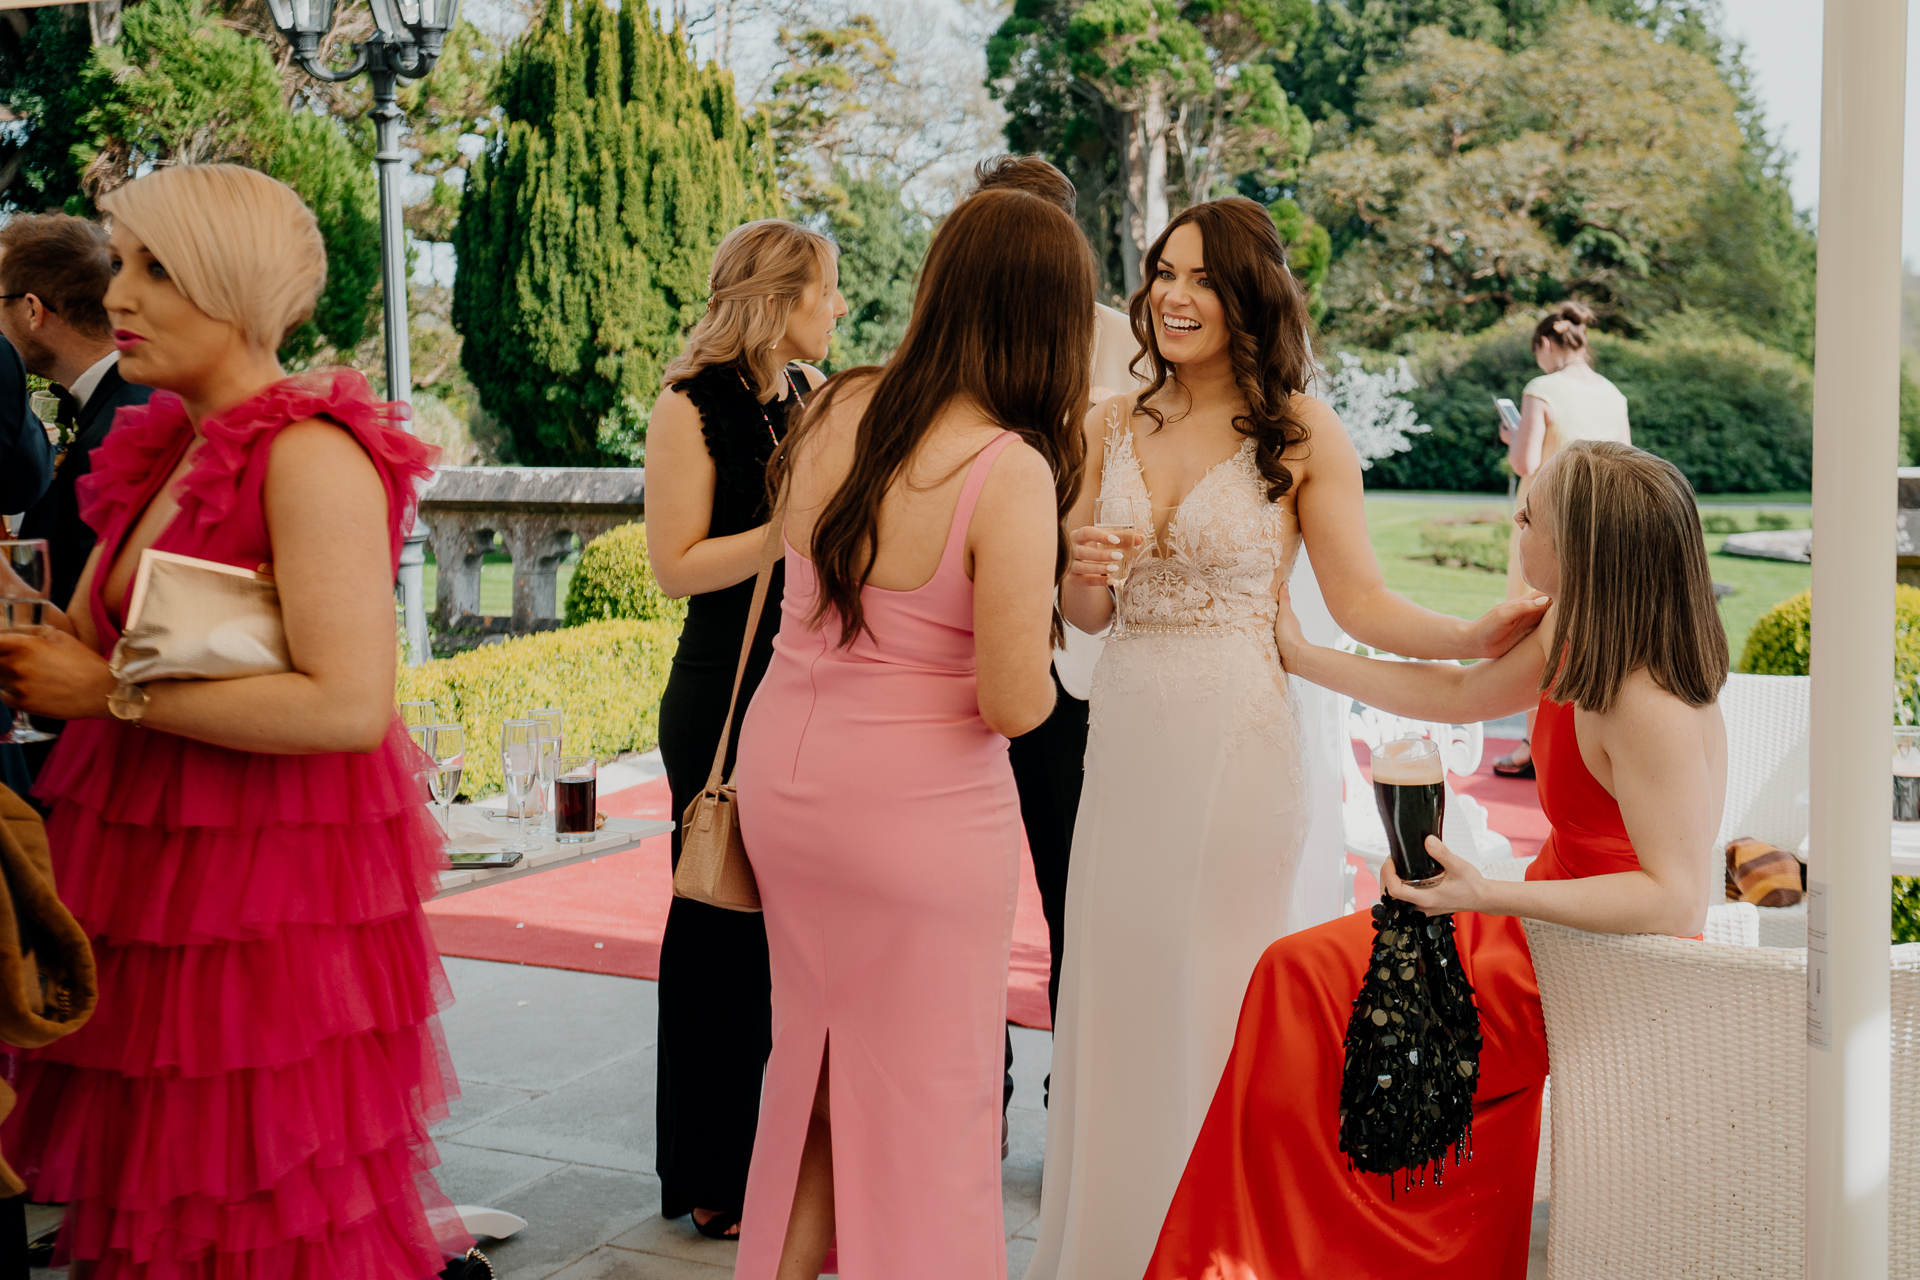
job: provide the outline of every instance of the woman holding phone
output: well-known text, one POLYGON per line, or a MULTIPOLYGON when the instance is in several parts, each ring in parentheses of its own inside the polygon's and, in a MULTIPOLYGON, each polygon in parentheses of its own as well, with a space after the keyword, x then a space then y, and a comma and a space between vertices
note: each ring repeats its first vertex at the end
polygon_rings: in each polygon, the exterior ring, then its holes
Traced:
MULTIPOLYGON (((1605 440, 1631 444, 1627 401, 1614 384, 1596 371, 1586 333, 1596 316, 1586 305, 1571 300, 1558 305, 1536 324, 1531 350, 1542 374, 1524 387, 1518 426, 1501 425, 1500 439, 1509 446, 1508 460, 1518 480, 1516 508, 1524 508, 1535 476, 1563 447, 1576 440, 1605 440)), ((1494 772, 1505 777, 1534 778, 1531 750, 1535 714, 1528 712, 1526 736, 1510 754, 1494 763, 1494 772)), ((1517 522, 1510 541, 1507 599, 1517 599, 1530 593, 1521 569, 1520 534, 1517 522)))

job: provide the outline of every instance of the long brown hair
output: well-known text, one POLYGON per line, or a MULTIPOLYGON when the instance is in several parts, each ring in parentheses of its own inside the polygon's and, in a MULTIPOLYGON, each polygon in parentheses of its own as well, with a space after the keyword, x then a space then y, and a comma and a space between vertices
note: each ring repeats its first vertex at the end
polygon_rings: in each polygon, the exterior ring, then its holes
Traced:
POLYGON ((1643 667, 1659 687, 1693 707, 1715 701, 1728 673, 1728 648, 1714 593, 1702 528, 1691 485, 1672 463, 1630 445, 1583 439, 1564 446, 1538 476, 1529 494, 1544 497, 1548 531, 1559 563, 1558 617, 1540 687, 1555 701, 1602 714, 1613 706, 1630 672, 1643 667))
POLYGON ((1088 401, 1094 332, 1094 275, 1090 250, 1075 220, 1045 200, 1020 190, 995 188, 965 199, 943 222, 926 256, 906 334, 887 366, 844 371, 823 388, 789 447, 822 419, 837 391, 853 378, 873 379, 873 394, 858 424, 853 466, 825 506, 812 534, 812 559, 822 588, 813 621, 817 626, 830 608, 839 612, 843 647, 866 629, 861 594, 876 557, 881 502, 924 442, 935 420, 952 401, 964 396, 1043 455, 1052 470, 1063 527, 1056 544, 1056 578, 1068 564, 1064 522, 1078 488, 1086 447, 1081 423, 1088 401))
POLYGON ((727 234, 714 253, 707 310, 689 334, 683 351, 665 367, 662 384, 675 388, 712 365, 740 364, 754 381, 758 401, 772 401, 782 388, 781 366, 771 353, 786 330, 791 313, 809 286, 823 282, 838 250, 831 240, 818 232, 783 220, 767 219, 747 223, 727 234))
POLYGON ((1175 217, 1148 249, 1142 263, 1143 282, 1128 304, 1133 331, 1144 352, 1128 366, 1134 370, 1144 358, 1153 372, 1150 384, 1138 394, 1136 405, 1164 427, 1164 414, 1147 403, 1177 372, 1160 354, 1149 299, 1168 238, 1178 228, 1192 223, 1202 234, 1208 281, 1222 304, 1229 335, 1229 354, 1236 383, 1248 410, 1233 419, 1233 426, 1256 443, 1256 464, 1266 483, 1268 501, 1277 501, 1291 489, 1294 478, 1282 459, 1289 448, 1307 440, 1311 432, 1294 410, 1293 397, 1306 391, 1313 371, 1309 315, 1304 294, 1286 266, 1284 247, 1265 207, 1240 196, 1191 206, 1175 217))

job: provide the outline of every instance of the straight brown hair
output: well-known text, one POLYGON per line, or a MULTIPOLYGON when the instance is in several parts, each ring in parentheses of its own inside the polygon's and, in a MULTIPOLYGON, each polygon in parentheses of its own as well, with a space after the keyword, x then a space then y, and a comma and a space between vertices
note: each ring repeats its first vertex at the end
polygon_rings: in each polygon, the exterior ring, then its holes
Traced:
POLYGON ((1693 489, 1675 465, 1638 448, 1614 442, 1578 441, 1566 445, 1540 473, 1530 494, 1543 496, 1548 528, 1559 564, 1558 618, 1540 688, 1554 701, 1601 714, 1611 709, 1628 674, 1643 667, 1659 687, 1693 707, 1714 703, 1729 673, 1727 641, 1718 610, 1693 489))
MULTIPOLYGON (((1088 400, 1094 333, 1094 277, 1091 253, 1078 224, 1058 207, 1023 190, 989 189, 962 202, 945 220, 928 249, 906 334, 888 365, 843 371, 824 386, 788 448, 822 418, 839 388, 856 379, 873 379, 873 393, 857 427, 854 464, 823 510, 812 536, 812 558, 821 587, 814 625, 831 609, 839 612, 842 646, 850 645, 866 627, 861 596, 875 560, 880 504, 926 438, 936 418, 957 398, 965 397, 1041 453, 1053 472, 1062 527, 1056 545, 1056 578, 1069 563, 1064 521, 1077 491, 1086 448, 1082 422, 1088 400)), ((1054 625, 1056 642, 1061 632, 1057 610, 1054 625)))
POLYGON ((1237 432, 1256 441, 1256 465, 1266 483, 1268 501, 1277 501, 1290 491, 1294 478, 1282 459, 1289 448, 1306 441, 1311 432, 1294 408, 1293 397, 1306 391, 1313 372, 1309 314, 1303 293, 1286 265, 1284 247, 1266 208, 1242 196, 1193 205, 1176 216, 1148 249, 1142 264, 1143 282, 1128 304, 1133 331, 1143 350, 1128 366, 1135 371, 1144 358, 1152 372, 1151 382, 1136 397, 1136 406, 1164 426, 1164 414, 1146 403, 1178 372, 1160 354, 1151 308, 1151 292, 1168 238, 1181 226, 1192 224, 1201 232, 1208 280, 1221 301, 1228 330, 1231 367, 1248 412, 1232 420, 1237 432))

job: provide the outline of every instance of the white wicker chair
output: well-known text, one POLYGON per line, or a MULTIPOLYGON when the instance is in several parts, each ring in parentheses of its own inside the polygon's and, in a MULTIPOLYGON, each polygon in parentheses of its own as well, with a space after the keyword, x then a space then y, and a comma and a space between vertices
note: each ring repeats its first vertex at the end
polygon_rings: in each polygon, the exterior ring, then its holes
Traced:
MULTIPOLYGON (((1728 841, 1744 836, 1754 836, 1789 852, 1797 851, 1808 832, 1808 812, 1802 799, 1809 788, 1810 715, 1810 677, 1731 674, 1719 700, 1728 738, 1728 775, 1723 818, 1715 843, 1716 855, 1722 854, 1728 841)), ((1793 907, 1759 909, 1762 946, 1805 946, 1805 903, 1793 907)), ((1722 862, 1716 859, 1714 898, 1719 900, 1722 862)))
MULTIPOLYGON (((1799 1279, 1804 1266, 1805 951, 1664 938, 1599 935, 1528 920, 1526 926, 1542 999, 1555 1086, 1550 1122, 1553 1199, 1548 1242, 1549 1273, 1556 1280, 1632 1280, 1683 1276, 1799 1279)), ((1920 1276, 1920 1025, 1920 944, 1891 948, 1893 996, 1892 1277, 1920 1276)))
MULTIPOLYGON (((1759 946, 1758 908, 1746 903, 1717 903, 1710 905, 1703 933, 1705 941, 1728 946, 1759 946)), ((1536 1203, 1550 1199, 1551 1175, 1551 1080, 1543 1101, 1540 1151, 1537 1163, 1533 1199, 1536 1203)), ((1489 879, 1522 880, 1534 858, 1512 859, 1483 867, 1482 871, 1489 879)))

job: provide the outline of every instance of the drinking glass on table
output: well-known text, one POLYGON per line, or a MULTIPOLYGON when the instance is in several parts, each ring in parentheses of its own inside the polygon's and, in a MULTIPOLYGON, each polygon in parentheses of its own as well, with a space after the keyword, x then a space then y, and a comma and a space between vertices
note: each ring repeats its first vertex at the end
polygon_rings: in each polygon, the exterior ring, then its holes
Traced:
POLYGON ((555 785, 556 798, 554 808, 557 839, 561 843, 583 843, 595 838, 597 823, 597 759, 593 755, 563 757, 560 762, 560 772, 555 785))
POLYGON ((553 818, 554 782, 558 774, 563 737, 564 713, 561 709, 548 707, 530 710, 526 717, 540 725, 539 736, 541 743, 539 758, 540 787, 537 829, 544 835, 554 834, 555 828, 553 818))
MULTIPOLYGON (((42 539, 0 539, 0 631, 25 631, 42 625, 49 605, 50 563, 47 542, 42 539)), ((52 740, 53 736, 34 728, 23 712, 12 713, 10 732, 0 738, 0 744, 21 745, 52 740)))
POLYGON ((465 744, 463 726, 447 723, 428 726, 427 754, 434 767, 428 776, 433 799, 441 811, 440 819, 443 831, 451 839, 450 809, 459 792, 463 774, 465 744))
POLYGON ((434 701, 426 700, 402 702, 398 704, 404 725, 410 729, 436 724, 441 720, 434 701))
POLYGON ((509 814, 519 823, 516 842, 504 846, 504 851, 522 853, 537 851, 539 846, 530 839, 527 822, 530 801, 537 791, 539 726, 533 719, 507 720, 502 724, 502 760, 509 814))

